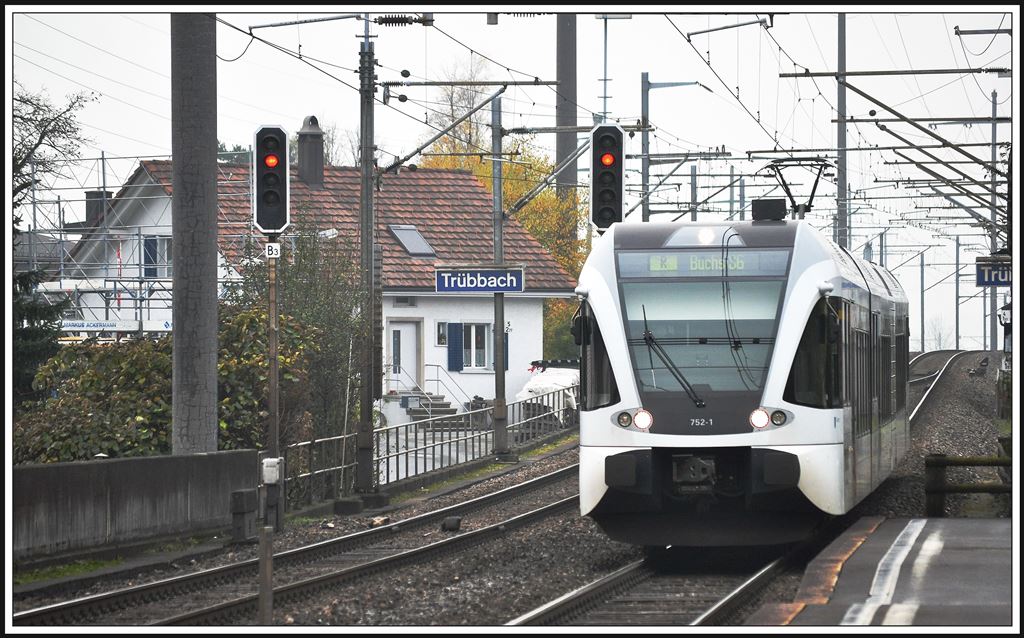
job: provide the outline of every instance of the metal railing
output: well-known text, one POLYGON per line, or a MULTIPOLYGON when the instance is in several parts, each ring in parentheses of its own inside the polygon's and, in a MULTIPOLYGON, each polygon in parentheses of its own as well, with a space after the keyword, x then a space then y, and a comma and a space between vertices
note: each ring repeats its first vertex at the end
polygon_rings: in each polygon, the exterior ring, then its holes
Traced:
POLYGON ((353 432, 348 434, 296 443, 283 447, 284 465, 283 474, 284 478, 285 510, 293 510, 301 504, 310 504, 351 494, 354 490, 356 466, 355 444, 357 433, 353 432))
MULTIPOLYGON (((373 459, 378 485, 386 485, 434 471, 489 457, 494 449, 493 406, 450 415, 439 416, 400 424, 381 426, 374 429, 375 450, 373 459)), ((356 465, 356 432, 291 444, 283 448, 285 510, 292 511, 305 505, 350 495, 354 492, 356 465)), ((577 385, 508 404, 508 433, 511 449, 520 450, 565 433, 578 426, 577 385)))
POLYGON ((928 517, 945 517, 946 494, 969 494, 974 493, 1007 494, 1012 493, 1012 485, 992 481, 976 483, 948 484, 946 478, 946 467, 1012 467, 1011 457, 948 456, 943 454, 928 454, 925 460, 925 479, 926 513, 928 517))
MULTIPOLYGON (((489 456, 493 453, 494 439, 492 406, 452 415, 434 417, 401 424, 379 427, 374 430, 375 447, 374 460, 378 485, 384 485, 489 456)), ((576 405, 578 385, 507 404, 509 441, 513 450, 521 449, 542 439, 565 432, 578 424, 576 405)))
MULTIPOLYGON (((396 366, 387 362, 385 368, 390 372, 386 381, 388 389, 397 391, 410 393, 411 397, 416 399, 417 404, 413 405, 410 399, 409 407, 424 409, 429 417, 435 417, 434 411, 441 409, 435 403, 426 389, 414 380, 413 376, 402 365, 396 366), (403 378, 408 379, 409 383, 404 382, 403 378), (397 366, 398 372, 394 372, 397 366)), ((459 410, 457 402, 454 407, 459 410)))
POLYGON ((458 384, 440 364, 425 364, 425 368, 435 368, 435 375, 433 379, 428 379, 424 382, 424 386, 432 381, 435 385, 435 394, 442 394, 440 390, 442 386, 445 390, 445 396, 456 398, 452 388, 445 381, 440 378, 439 372, 444 374, 454 387, 454 389, 459 395, 459 402, 463 402, 463 405, 467 406, 472 402, 472 398, 467 395, 458 384))

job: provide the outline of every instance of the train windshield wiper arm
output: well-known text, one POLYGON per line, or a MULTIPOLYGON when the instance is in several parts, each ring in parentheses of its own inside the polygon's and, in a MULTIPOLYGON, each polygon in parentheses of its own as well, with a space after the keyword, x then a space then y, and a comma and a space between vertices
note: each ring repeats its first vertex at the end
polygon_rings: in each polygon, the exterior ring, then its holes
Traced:
POLYGON ((688 396, 694 403, 696 407, 701 408, 705 407, 706 403, 701 399, 682 373, 667 354, 651 332, 648 327, 645 306, 642 305, 644 320, 644 329, 643 338, 649 350, 654 352, 668 369, 673 376, 682 387, 688 396))

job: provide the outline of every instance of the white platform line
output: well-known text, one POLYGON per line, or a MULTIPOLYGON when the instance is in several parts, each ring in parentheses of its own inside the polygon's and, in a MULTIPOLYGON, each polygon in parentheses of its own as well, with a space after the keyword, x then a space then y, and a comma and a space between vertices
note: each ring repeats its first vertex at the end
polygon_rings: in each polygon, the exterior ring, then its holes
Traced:
POLYGON ((869 625, 880 606, 890 604, 902 565, 926 523, 928 519, 912 519, 901 532, 879 562, 868 596, 864 603, 851 604, 840 625, 869 625))

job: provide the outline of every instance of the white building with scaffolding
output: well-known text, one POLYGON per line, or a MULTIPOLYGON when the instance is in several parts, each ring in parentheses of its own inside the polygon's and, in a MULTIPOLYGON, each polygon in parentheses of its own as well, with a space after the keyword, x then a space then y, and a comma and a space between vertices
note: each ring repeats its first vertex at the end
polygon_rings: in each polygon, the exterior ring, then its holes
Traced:
MULTIPOLYGON (((385 395, 413 410, 412 395, 447 395, 455 406, 463 406, 475 396, 491 397, 494 389, 493 296, 436 293, 433 273, 437 265, 488 263, 493 260, 492 197, 471 174, 465 171, 420 169, 387 176, 375 198, 376 217, 375 240, 381 252, 385 395)), ((174 260, 171 223, 172 161, 164 159, 138 160, 116 194, 101 188, 85 192, 86 220, 67 224, 58 199, 59 226, 47 230, 33 223, 33 232, 25 233, 20 248, 24 267, 42 267, 43 245, 51 247, 45 268, 51 279, 41 287, 48 295, 73 299, 62 325, 66 335, 118 338, 171 331, 174 260)), ((504 242, 507 260, 525 266, 525 291, 506 295, 507 398, 510 402, 530 377, 530 363, 543 357, 543 305, 546 297, 572 298, 575 282, 515 219, 505 221, 504 242)), ((322 136, 314 118, 308 118, 302 133, 312 134, 314 144, 300 144, 300 157, 291 174, 292 221, 357 244, 360 170, 353 167, 323 167, 322 136)), ((239 278, 246 242, 266 240, 252 225, 249 164, 220 163, 218 178, 218 279, 221 291, 239 278)))

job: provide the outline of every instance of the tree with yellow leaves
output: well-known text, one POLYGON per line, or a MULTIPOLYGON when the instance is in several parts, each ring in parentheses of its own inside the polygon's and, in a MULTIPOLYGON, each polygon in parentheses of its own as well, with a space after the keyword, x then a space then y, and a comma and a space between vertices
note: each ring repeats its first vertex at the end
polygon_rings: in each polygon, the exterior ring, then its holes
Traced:
MULTIPOLYGON (((578 276, 589 249, 589 229, 587 204, 577 191, 559 199, 553 186, 541 192, 513 216, 553 257, 574 279, 578 276)), ((471 172, 487 190, 493 192, 493 162, 490 157, 490 135, 480 115, 486 108, 456 127, 451 135, 442 137, 425 151, 421 165, 428 168, 462 169, 471 172)), ((532 137, 516 137, 504 139, 502 170, 502 203, 506 212, 523 196, 545 179, 554 170, 554 164, 543 151, 534 145, 532 137)), ((550 299, 545 302, 544 331, 544 358, 577 358, 578 352, 568 328, 576 305, 570 300, 550 299)), ((442 129, 485 99, 486 94, 470 86, 443 86, 441 93, 442 106, 433 114, 432 123, 442 129)), ((482 64, 472 65, 460 79, 467 80, 480 79, 485 68, 482 64)))

